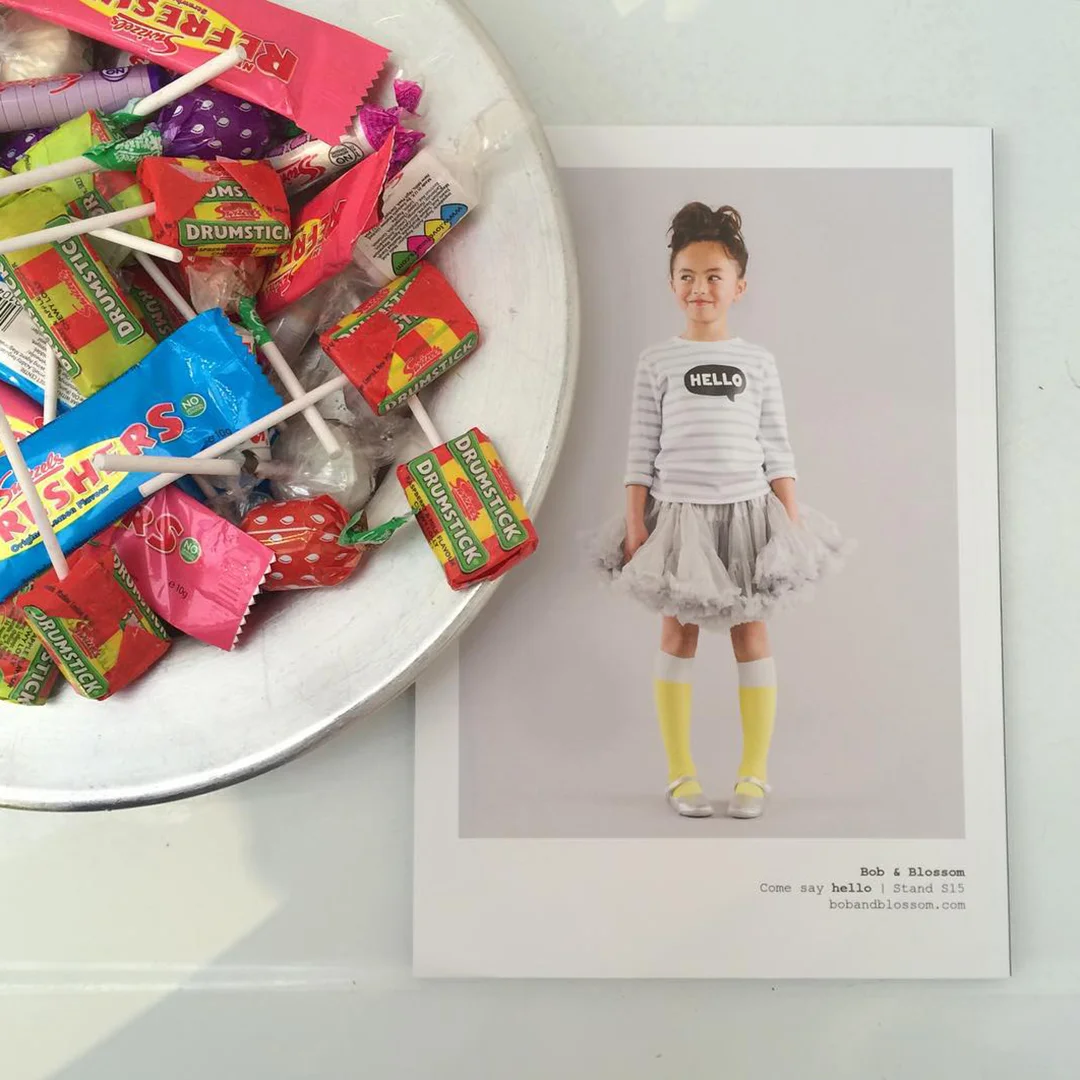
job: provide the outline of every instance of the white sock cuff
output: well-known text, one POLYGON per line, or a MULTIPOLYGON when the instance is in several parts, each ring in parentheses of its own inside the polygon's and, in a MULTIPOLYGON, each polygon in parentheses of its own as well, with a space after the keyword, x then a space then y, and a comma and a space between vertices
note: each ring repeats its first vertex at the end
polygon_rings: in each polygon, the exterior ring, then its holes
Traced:
POLYGON ((774 659, 770 657, 754 661, 738 664, 739 683, 741 687, 750 688, 774 687, 776 683, 776 671, 774 659))
POLYGON ((680 658, 661 651, 657 655, 654 668, 654 677, 661 681, 683 683, 691 683, 693 658, 680 658))

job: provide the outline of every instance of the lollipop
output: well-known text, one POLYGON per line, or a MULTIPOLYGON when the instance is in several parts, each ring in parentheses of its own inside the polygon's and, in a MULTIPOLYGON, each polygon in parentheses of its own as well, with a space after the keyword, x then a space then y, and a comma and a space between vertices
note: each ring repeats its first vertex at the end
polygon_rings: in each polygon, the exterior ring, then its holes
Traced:
POLYGON ((255 160, 262 158, 274 139, 279 121, 269 110, 242 100, 226 92, 210 86, 204 86, 185 95, 163 111, 161 130, 164 152, 168 156, 213 160, 219 157, 255 160))

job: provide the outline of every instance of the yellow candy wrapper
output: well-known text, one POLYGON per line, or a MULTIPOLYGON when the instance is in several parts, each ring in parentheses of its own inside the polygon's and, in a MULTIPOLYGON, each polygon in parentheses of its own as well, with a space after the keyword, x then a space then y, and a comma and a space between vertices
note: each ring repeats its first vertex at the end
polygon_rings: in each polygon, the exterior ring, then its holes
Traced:
MULTIPOLYGON (((82 395, 87 398, 128 370, 149 353, 156 343, 141 321, 141 316, 89 239, 82 235, 54 245, 44 245, 0 256, 0 273, 36 317, 55 346, 62 369, 82 395)), ((48 187, 27 191, 0 207, 0 239, 18 236, 30 231, 67 224, 71 220, 61 199, 48 187)))

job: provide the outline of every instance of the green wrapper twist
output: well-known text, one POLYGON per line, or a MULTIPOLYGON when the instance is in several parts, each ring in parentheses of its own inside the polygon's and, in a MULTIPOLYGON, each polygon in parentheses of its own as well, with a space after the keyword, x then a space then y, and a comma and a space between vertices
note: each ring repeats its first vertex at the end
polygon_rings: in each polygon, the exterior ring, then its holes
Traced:
POLYGON ((339 543, 343 546, 381 546, 391 539, 396 532, 413 521, 415 512, 393 519, 371 529, 366 528, 366 511, 360 511, 349 522, 340 534, 339 543))
POLYGON ((245 328, 251 333, 256 345, 260 348, 273 341, 272 336, 256 311, 256 300, 252 297, 243 297, 238 303, 238 315, 245 328))
POLYGON ((97 164, 104 171, 121 171, 134 173, 138 165, 145 157, 160 156, 162 152, 162 141, 160 131, 151 125, 138 135, 132 137, 95 145, 85 150, 83 156, 97 164))

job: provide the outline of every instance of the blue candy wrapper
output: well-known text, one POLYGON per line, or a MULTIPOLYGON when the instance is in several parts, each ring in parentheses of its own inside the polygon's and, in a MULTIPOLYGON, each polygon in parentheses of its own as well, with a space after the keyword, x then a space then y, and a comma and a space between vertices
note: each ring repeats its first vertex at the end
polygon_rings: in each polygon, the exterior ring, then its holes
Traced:
MULTIPOLYGON (((129 371, 19 444, 65 553, 73 551, 143 500, 138 486, 149 479, 147 474, 99 472, 91 461, 97 453, 145 455, 191 456, 281 406, 282 402, 220 309, 209 310, 182 327, 129 371)), ((49 559, 6 456, 0 458, 0 598, 6 598, 49 565, 49 559)))

